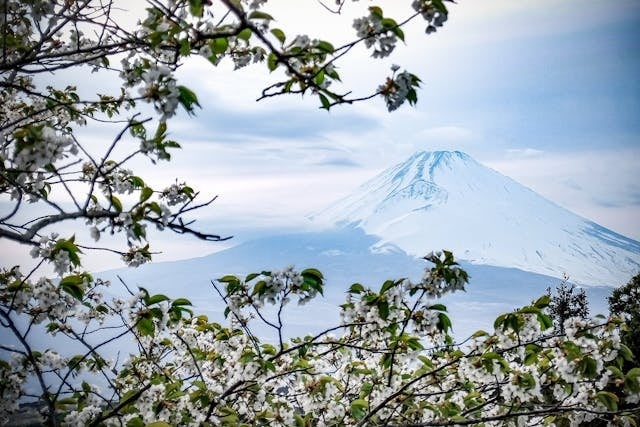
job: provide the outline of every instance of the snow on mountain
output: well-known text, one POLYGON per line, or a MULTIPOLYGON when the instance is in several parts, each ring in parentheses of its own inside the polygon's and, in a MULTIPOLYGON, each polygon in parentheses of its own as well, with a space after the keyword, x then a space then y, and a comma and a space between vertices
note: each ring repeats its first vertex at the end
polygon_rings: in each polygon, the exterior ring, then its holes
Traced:
POLYGON ((568 274, 573 281, 581 284, 619 286, 640 270, 640 243, 616 233, 566 210, 511 179, 479 163, 460 151, 417 152, 407 160, 383 172, 361 186, 352 194, 310 218, 314 220, 339 225, 356 225, 415 256, 422 256, 431 250, 444 248, 453 251, 456 256, 476 264, 511 267, 556 277, 568 274))

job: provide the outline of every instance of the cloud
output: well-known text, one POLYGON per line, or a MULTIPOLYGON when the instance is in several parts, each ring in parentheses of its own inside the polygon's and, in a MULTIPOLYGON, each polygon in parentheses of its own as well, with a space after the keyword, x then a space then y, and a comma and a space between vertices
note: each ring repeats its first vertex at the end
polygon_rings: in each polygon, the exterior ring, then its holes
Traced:
POLYGON ((467 142, 473 139, 474 135, 472 131, 466 128, 457 126, 441 126, 437 127, 429 128, 420 133, 420 137, 434 143, 460 143, 467 142))
POLYGON ((640 156, 640 149, 635 148, 608 150, 584 150, 557 152, 545 152, 535 156, 512 157, 506 152, 494 159, 484 159, 483 163, 527 186, 543 196, 572 211, 599 224, 636 239, 640 239, 640 224, 637 220, 640 209, 640 187, 637 182, 637 167, 640 156))
POLYGON ((378 126, 374 119, 354 112, 343 111, 335 114, 305 109, 270 109, 245 111, 232 109, 220 109, 213 105, 203 105, 203 109, 199 114, 197 120, 187 119, 172 123, 172 129, 183 137, 202 141, 243 143, 264 141, 276 138, 281 140, 294 141, 309 141, 322 139, 328 134, 338 132, 345 134, 357 134, 374 129, 378 126))
POLYGON ((611 193, 597 195, 593 198, 593 202, 602 207, 611 208, 640 207, 640 188, 636 185, 627 185, 626 188, 616 188, 611 193))
POLYGON ((563 184, 567 187, 574 190, 581 191, 583 190, 583 187, 577 183, 572 179, 570 178, 568 178, 560 182, 563 184))
POLYGON ((516 149, 507 149, 506 154, 507 158, 512 159, 525 158, 529 158, 538 157, 545 153, 541 150, 530 148, 521 148, 516 149))
POLYGON ((357 167, 361 165, 359 163, 349 158, 342 157, 340 158, 329 158, 318 161, 312 164, 319 166, 327 166, 348 167, 357 167))

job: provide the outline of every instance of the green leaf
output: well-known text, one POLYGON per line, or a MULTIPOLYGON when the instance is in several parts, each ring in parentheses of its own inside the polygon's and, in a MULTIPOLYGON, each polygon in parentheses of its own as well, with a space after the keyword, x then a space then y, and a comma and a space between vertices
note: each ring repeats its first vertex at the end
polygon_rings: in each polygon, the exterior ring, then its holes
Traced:
POLYGON ((440 13, 447 14, 448 12, 443 0, 432 0, 432 3, 440 13))
POLYGON ((249 282, 260 275, 261 274, 256 273, 252 273, 248 275, 247 275, 245 279, 245 282, 249 282))
POLYGON ((405 36, 403 30, 398 26, 396 26, 392 31, 400 40, 404 42, 405 38, 405 36))
POLYGON ((534 306, 541 309, 546 307, 549 305, 551 297, 549 296, 551 295, 545 295, 541 297, 534 303, 534 306))
POLYGON ((358 420, 363 419, 366 414, 366 409, 368 408, 368 404, 366 400, 362 399, 357 399, 350 403, 351 414, 354 418, 358 420))
POLYGON ((382 26, 386 29, 393 29, 397 27, 398 26, 397 22, 393 19, 389 18, 385 18, 381 20, 381 22, 382 26))
POLYGON ((116 210, 117 212, 121 212, 123 211, 123 207, 121 202, 117 197, 112 195, 111 198, 111 202, 113 206, 116 210))
POLYGON ((264 295, 265 290, 266 282, 264 281, 260 281, 256 283, 252 292, 251 296, 258 294, 260 297, 263 293, 264 295))
POLYGON ((136 417, 129 420, 126 425, 128 427, 145 427, 145 423, 144 422, 140 417, 136 417))
POLYGON ((131 176, 130 179, 131 184, 132 184, 135 189, 139 189, 145 187, 145 184, 143 179, 137 176, 131 176))
POLYGON ((540 313, 540 309, 537 308, 532 306, 526 306, 518 310, 518 313, 527 314, 536 314, 540 313))
POLYGON ((109 313, 109 308, 104 305, 101 304, 97 306, 96 305, 95 310, 102 313, 107 314, 109 313))
POLYGON ((215 54, 220 54, 224 53, 227 49, 229 44, 227 38, 215 38, 210 45, 210 46, 212 50, 215 54))
POLYGON ((388 302, 384 300, 380 300, 377 304, 377 306, 380 316, 384 321, 388 318, 390 311, 388 302))
POLYGON ((318 49, 330 54, 334 52, 335 50, 334 46, 330 43, 326 41, 322 40, 320 40, 316 46, 318 49))
POLYGON ((143 336, 153 336, 155 331, 155 326, 152 319, 148 318, 140 318, 136 326, 138 330, 139 333, 143 336))
POLYGON ((267 59, 267 64, 269 71, 273 71, 277 68, 278 64, 278 60, 276 55, 272 52, 273 53, 270 53, 267 59))
POLYGON ((626 374, 625 379, 625 387, 629 389, 633 393, 640 393, 640 384, 639 380, 640 374, 640 368, 633 368, 626 374))
POLYGON ((179 85, 177 88, 179 93, 178 100, 185 109, 190 115, 193 114, 195 106, 200 107, 196 94, 185 86, 179 85))
POLYGON ((326 96, 321 93, 318 94, 318 95, 320 99, 322 106, 321 108, 328 110, 330 109, 330 102, 326 96))
POLYGON ((425 348, 424 347, 417 337, 410 337, 410 338, 406 340, 407 345, 410 349, 415 351, 418 350, 422 350, 425 348))
POLYGON ((438 329, 443 332, 446 332, 451 329, 452 325, 451 321, 445 313, 441 312, 438 315, 438 329))
POLYGON ((478 330, 470 337, 475 338, 476 338, 484 336, 488 336, 489 335, 486 331, 482 330, 478 330))
POLYGON ((153 194, 153 190, 149 187, 144 187, 141 192, 140 197, 140 202, 143 202, 149 199, 153 194))
POLYGON ((301 274, 304 280, 303 284, 317 291, 322 295, 323 293, 323 276, 321 272, 316 269, 310 268, 302 271, 301 274))
POLYGON ((244 40, 244 41, 248 41, 250 38, 252 34, 252 31, 248 28, 244 28, 237 36, 238 38, 244 40))
POLYGON ((545 330, 550 328, 553 327, 553 322, 551 318, 547 315, 543 313, 538 313, 537 318, 541 326, 542 326, 542 330, 545 330))
POLYGON ((629 348, 625 344, 621 344, 620 346, 619 353, 626 361, 633 361, 633 354, 629 348))
POLYGON ((60 287, 67 293, 71 295, 78 300, 82 300, 84 293, 84 287, 83 285, 84 281, 84 277, 80 275, 71 275, 63 278, 60 282, 60 287))
POLYGON ((286 37, 285 33, 280 29, 276 28, 272 29, 271 28, 271 33, 283 44, 285 43, 286 37))
POLYGON ((146 299, 146 304, 149 305, 157 304, 157 303, 169 300, 169 298, 165 295, 161 294, 157 294, 152 296, 151 296, 146 299))
POLYGON ((319 86, 321 86, 323 83, 325 79, 325 74, 324 70, 320 70, 315 76, 314 79, 314 83, 319 86))
POLYGON ((307 268, 301 272, 301 275, 306 276, 304 275, 309 275, 315 277, 318 281, 322 281, 323 277, 324 278, 322 273, 318 270, 314 268, 307 268))
POLYGON ((66 398, 58 399, 55 403, 55 405, 57 409, 61 409, 66 405, 73 405, 77 404, 77 399, 72 397, 70 397, 66 398))
MULTIPOLYGON (((504 324, 505 320, 507 316, 506 314, 500 314, 496 319, 493 326, 494 326, 494 329, 497 329, 504 324)), ((506 329, 503 325, 503 330, 506 329)))
POLYGON ((494 365, 494 361, 498 362, 504 372, 507 368, 508 370, 508 365, 504 358, 495 352, 488 352, 483 354, 481 358, 483 365, 487 371, 493 373, 494 365))
POLYGON ((264 12, 258 10, 254 10, 249 16, 249 19, 256 19, 269 20, 273 20, 274 18, 270 15, 264 12))
POLYGON ((175 300, 174 300, 171 305, 174 306, 186 306, 186 305, 190 306, 193 304, 187 299, 183 298, 179 298, 175 300))
POLYGON ((588 378, 594 377, 597 373, 597 364, 596 360, 590 357, 586 356, 578 363, 578 368, 583 375, 588 378))
POLYGON ((370 6, 369 9, 370 13, 375 16, 381 18, 383 17, 383 12, 381 8, 376 6, 370 6))
POLYGON ((172 426, 168 423, 164 421, 157 421, 148 424, 147 423, 145 427, 170 427, 172 426))
POLYGON ((185 38, 179 41, 180 48, 179 51, 180 55, 184 56, 188 56, 190 54, 191 50, 191 46, 188 38, 185 38))
POLYGON ((392 288, 395 284, 395 282, 391 280, 386 280, 388 281, 385 281, 381 288, 379 293, 382 294, 386 292, 388 290, 392 288))
POLYGON ((530 349, 528 345, 524 361, 524 364, 527 366, 534 364, 538 359, 538 353, 540 352, 533 348, 530 349))
POLYGON ((349 293, 358 294, 359 294, 365 291, 364 286, 358 283, 354 283, 356 284, 352 284, 348 291, 349 293))
POLYGON ((189 0, 190 13, 195 16, 200 17, 202 17, 204 9, 204 4, 203 6, 202 0, 189 0))
POLYGON ((147 205, 147 206, 150 210, 159 216, 162 216, 162 211, 159 205, 155 202, 152 202, 147 205))
POLYGON ((605 405, 606 408, 611 411, 618 411, 618 403, 619 399, 616 395, 610 392, 604 391, 600 391, 597 393, 597 397, 600 402, 605 405))

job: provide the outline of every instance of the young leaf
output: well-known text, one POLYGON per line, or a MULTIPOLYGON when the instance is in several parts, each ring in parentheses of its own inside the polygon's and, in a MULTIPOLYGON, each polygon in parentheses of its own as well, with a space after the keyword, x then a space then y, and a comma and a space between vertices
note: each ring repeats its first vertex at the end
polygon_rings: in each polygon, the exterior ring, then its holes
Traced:
POLYGON ((200 107, 196 94, 185 86, 179 85, 177 87, 179 95, 178 100, 183 107, 184 107, 188 114, 193 114, 195 106, 200 107))
POLYGON ((249 40, 252 34, 252 33, 251 29, 247 28, 244 28, 237 36, 238 38, 242 40, 247 41, 249 40))
POLYGON ((123 207, 121 201, 115 196, 111 196, 111 202, 114 208, 115 208, 117 212, 121 212, 123 211, 123 207))
POLYGON ((272 16, 264 12, 256 10, 255 10, 249 15, 249 19, 256 19, 269 20, 273 20, 272 16))
POLYGON ((138 330, 139 333, 143 336, 153 336, 153 335, 155 331, 155 326, 153 320, 150 318, 140 318, 136 326, 138 330))
POLYGON ((216 54, 221 54, 225 52, 227 50, 228 46, 228 42, 227 38, 222 37, 224 38, 217 38, 212 40, 211 47, 212 51, 216 54))
POLYGON ((321 108, 328 110, 330 110, 330 102, 326 96, 321 93, 318 94, 318 95, 321 101, 322 106, 321 108))
POLYGON ((152 196, 153 192, 153 190, 149 187, 144 187, 141 192, 140 197, 140 202, 143 202, 147 200, 152 196))
POLYGON ((278 62, 277 56, 273 53, 270 53, 267 59, 267 64, 269 71, 273 71, 277 68, 278 62))
POLYGON ((609 411, 618 411, 618 397, 614 394, 610 392, 604 391, 600 391, 596 393, 598 399, 609 411))
POLYGON ((272 29, 271 28, 271 33, 283 44, 285 43, 286 37, 285 33, 280 29, 276 28, 272 29))

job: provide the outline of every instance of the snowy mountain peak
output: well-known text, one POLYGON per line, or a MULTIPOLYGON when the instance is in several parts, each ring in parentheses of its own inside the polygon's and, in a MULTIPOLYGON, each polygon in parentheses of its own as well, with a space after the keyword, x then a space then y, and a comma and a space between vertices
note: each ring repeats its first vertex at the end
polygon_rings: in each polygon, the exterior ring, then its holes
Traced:
POLYGON ((474 160, 466 154, 458 151, 436 151, 432 152, 424 151, 415 153, 404 162, 393 168, 394 174, 393 181, 404 180, 408 178, 412 180, 424 180, 433 182, 436 171, 443 169, 454 169, 458 163, 474 162, 474 160))
POLYGON ((576 282, 587 284, 621 285, 640 270, 640 244, 572 213, 503 175, 480 164, 466 154, 458 151, 416 152, 406 160, 384 171, 358 188, 350 195, 310 218, 316 221, 340 225, 357 225, 366 231, 396 245, 411 254, 421 256, 433 249, 447 248, 454 251, 458 257, 475 263, 518 268, 529 271, 559 277, 566 273, 576 282))

